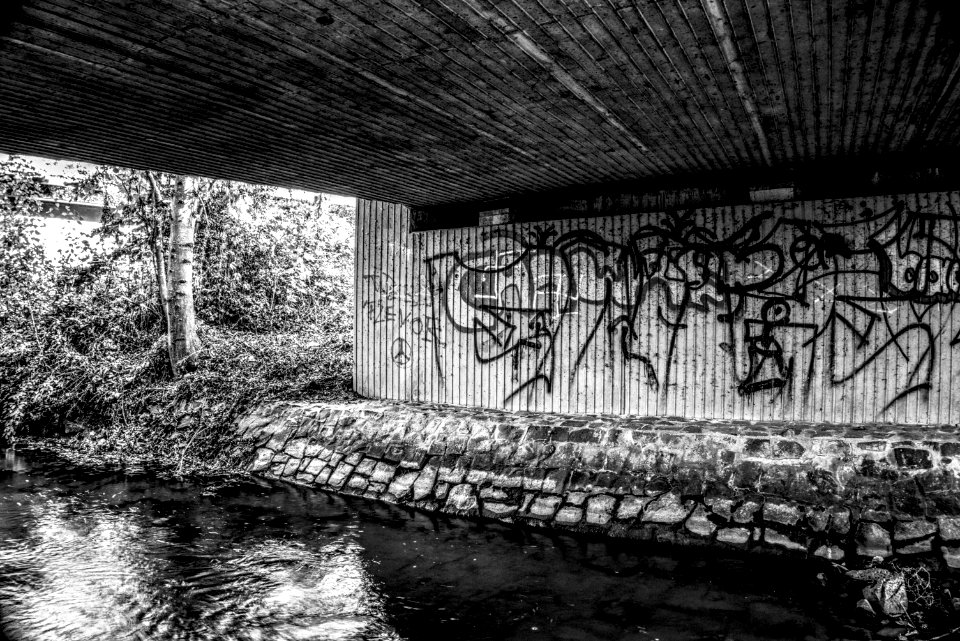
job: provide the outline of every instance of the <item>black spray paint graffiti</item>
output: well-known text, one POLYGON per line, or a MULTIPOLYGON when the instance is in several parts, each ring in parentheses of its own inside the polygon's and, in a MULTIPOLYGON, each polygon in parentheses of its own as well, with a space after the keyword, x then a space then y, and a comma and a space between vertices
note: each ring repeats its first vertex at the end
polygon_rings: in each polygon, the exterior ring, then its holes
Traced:
POLYGON ((794 357, 785 358, 783 347, 776 333, 783 328, 800 329, 817 329, 815 324, 790 322, 791 308, 786 300, 774 298, 764 302, 760 312, 760 319, 748 319, 744 321, 745 329, 744 341, 749 359, 749 371, 746 378, 739 384, 738 390, 742 396, 763 390, 779 390, 784 388, 793 377, 794 357))
MULTIPOLYGON (((371 296, 360 304, 360 313, 371 326, 386 324, 409 336, 411 340, 419 340, 441 348, 445 345, 438 330, 435 316, 424 312, 422 298, 412 294, 389 274, 370 274, 363 277, 367 281, 366 290, 370 292, 371 296)), ((405 337, 402 343, 395 341, 391 348, 392 353, 401 354, 392 358, 398 364, 406 365, 412 357, 413 348, 405 337)))
POLYGON ((402 337, 398 337, 392 342, 390 353, 392 362, 400 367, 404 367, 410 362, 412 349, 408 341, 402 337))
MULTIPOLYGON (((574 376, 593 344, 605 339, 622 360, 640 363, 647 386, 666 395, 679 337, 698 317, 719 321, 726 338, 719 346, 734 363, 736 390, 743 396, 790 393, 796 381, 807 395, 819 354, 825 355, 825 374, 835 386, 850 381, 878 359, 897 358, 901 375, 884 410, 906 397, 930 389, 936 340, 950 323, 931 323, 930 310, 960 302, 960 217, 949 205, 947 213, 912 212, 900 201, 886 211, 844 211, 830 223, 763 213, 747 219, 724 235, 691 212, 671 213, 638 228, 618 243, 587 229, 557 234, 552 227, 537 227, 523 236, 508 230, 491 231, 476 252, 443 252, 426 258, 435 319, 457 334, 472 336, 473 352, 479 364, 508 363, 514 385, 505 400, 539 387, 551 393, 560 370, 574 376), (653 318, 669 336, 666 354, 657 355, 640 331, 653 318), (556 347, 564 331, 578 347, 561 368, 556 347), (797 371, 800 360, 807 362, 807 371, 797 371)), ((439 353, 443 327, 434 326, 435 353, 439 353)), ((960 333, 949 344, 960 343, 960 333)))

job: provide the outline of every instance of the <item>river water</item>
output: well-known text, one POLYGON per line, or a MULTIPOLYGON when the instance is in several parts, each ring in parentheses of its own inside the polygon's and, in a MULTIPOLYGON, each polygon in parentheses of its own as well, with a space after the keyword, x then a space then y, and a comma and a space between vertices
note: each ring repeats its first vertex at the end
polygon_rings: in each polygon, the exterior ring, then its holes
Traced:
POLYGON ((241 478, 179 478, 144 469, 76 464, 40 451, 6 451, 0 471, 0 628, 11 641, 190 639, 262 640, 289 639, 565 639, 576 640, 809 639, 836 638, 844 629, 811 569, 768 558, 736 558, 709 551, 684 551, 586 539, 456 519, 432 518, 418 512, 285 484, 241 478))

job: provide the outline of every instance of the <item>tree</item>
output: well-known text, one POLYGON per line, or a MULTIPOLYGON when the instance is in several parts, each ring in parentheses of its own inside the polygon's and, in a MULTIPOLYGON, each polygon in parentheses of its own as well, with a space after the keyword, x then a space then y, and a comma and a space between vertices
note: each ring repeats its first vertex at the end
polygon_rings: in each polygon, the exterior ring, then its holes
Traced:
MULTIPOLYGON (((65 164, 52 182, 26 158, 0 159, 0 338, 0 426, 5 434, 62 432, 79 421, 136 440, 143 416, 154 416, 154 406, 204 395, 217 398, 248 399, 268 389, 348 391, 350 387, 353 209, 327 206, 321 197, 270 187, 101 166, 65 164), (39 217, 49 197, 60 201, 103 202, 102 225, 59 245, 63 253, 53 254, 45 244, 54 228, 39 217), (198 371, 190 376, 178 376, 194 366, 198 371)), ((234 403, 223 406, 224 412, 233 412, 234 403)))
MULTIPOLYGON (((53 195, 59 199, 87 201, 103 198, 103 225, 94 233, 107 243, 99 246, 97 260, 76 268, 86 273, 109 268, 129 275, 128 284, 138 289, 137 298, 154 332, 159 324, 166 349, 166 368, 176 377, 199 366, 200 343, 199 324, 256 332, 279 332, 311 327, 324 334, 341 332, 350 313, 352 269, 352 210, 325 206, 321 197, 305 198, 277 188, 205 178, 184 177, 156 172, 100 166, 82 169, 77 184, 53 195)), ((20 177, 12 183, 22 191, 33 183, 20 177)), ((17 273, 37 271, 14 269, 17 273)))
POLYGON ((189 371, 195 369, 200 345, 197 330, 194 300, 194 247, 197 219, 196 208, 186 202, 186 178, 182 176, 173 177, 173 189, 169 205, 161 208, 157 205, 165 199, 154 172, 146 172, 152 204, 152 216, 143 215, 140 219, 150 226, 151 247, 157 276, 158 293, 166 322, 166 333, 168 352, 172 374, 176 377, 184 370, 189 371), (169 228, 169 237, 165 243, 162 232, 169 228), (169 248, 164 252, 164 244, 169 248))
POLYGON ((170 234, 171 258, 168 268, 169 289, 172 289, 169 318, 168 333, 170 337, 170 357, 175 376, 180 369, 192 370, 196 368, 197 356, 200 347, 196 323, 196 312, 194 302, 194 245, 197 219, 196 208, 187 206, 185 202, 185 179, 179 175, 176 179, 171 217, 170 234))
POLYGON ((100 166, 80 187, 81 191, 103 192, 105 201, 103 235, 112 235, 117 244, 113 258, 123 255, 150 257, 154 270, 158 305, 163 318, 170 371, 174 377, 195 369, 200 348, 194 300, 194 247, 199 208, 204 206, 195 187, 201 181, 149 171, 144 172, 100 166))

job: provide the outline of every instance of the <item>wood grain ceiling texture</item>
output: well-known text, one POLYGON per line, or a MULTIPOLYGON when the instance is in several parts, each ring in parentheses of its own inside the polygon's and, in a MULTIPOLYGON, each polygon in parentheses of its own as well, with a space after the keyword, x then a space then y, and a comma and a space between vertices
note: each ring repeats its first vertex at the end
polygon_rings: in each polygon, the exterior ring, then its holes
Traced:
POLYGON ((854 161, 897 154, 949 153, 957 148, 960 111, 960 14, 953 0, 273 0, 21 0, 0 12, 0 150, 87 160, 323 190, 418 205, 470 201, 636 179, 790 167, 847 157, 854 161))

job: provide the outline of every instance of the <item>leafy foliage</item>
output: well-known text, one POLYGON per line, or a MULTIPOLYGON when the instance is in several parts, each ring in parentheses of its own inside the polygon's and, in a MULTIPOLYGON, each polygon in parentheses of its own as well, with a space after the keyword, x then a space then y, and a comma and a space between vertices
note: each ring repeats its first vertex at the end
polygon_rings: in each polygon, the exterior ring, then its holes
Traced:
POLYGON ((202 319, 211 324, 253 331, 290 330, 305 324, 337 323, 349 313, 348 302, 349 287, 343 287, 352 267, 351 234, 335 233, 352 227, 352 211, 342 207, 324 211, 314 203, 274 197, 260 187, 246 192, 228 191, 229 184, 214 185, 215 197, 204 208, 198 231, 198 258, 203 274, 198 294, 198 310, 202 319), (246 205, 247 219, 242 221, 235 212, 238 203, 246 205))
MULTIPOLYGON (((197 309, 203 345, 199 369, 176 382, 168 379, 162 336, 165 328, 151 246, 163 218, 150 194, 145 172, 106 167, 80 173, 80 181, 63 196, 104 202, 103 223, 90 237, 73 243, 62 255, 46 256, 42 243, 41 199, 49 195, 36 170, 22 158, 0 163, 0 187, 8 197, 0 203, 0 236, 5 250, 0 254, 0 417, 6 434, 82 432, 82 438, 113 448, 183 438, 179 424, 147 408, 178 406, 204 394, 221 400, 218 414, 210 413, 205 420, 224 423, 244 404, 264 395, 349 394, 351 335, 348 302, 352 289, 352 211, 346 208, 326 210, 319 203, 281 197, 271 188, 204 179, 194 179, 188 205, 199 208, 196 250, 197 309)), ((173 177, 156 174, 161 189, 171 189, 173 177)))
POLYGON ((30 293, 43 280, 40 274, 46 266, 45 256, 40 245, 41 178, 28 163, 17 157, 0 166, 0 193, 4 197, 0 204, 0 320, 5 321, 23 314, 30 305, 30 293))

